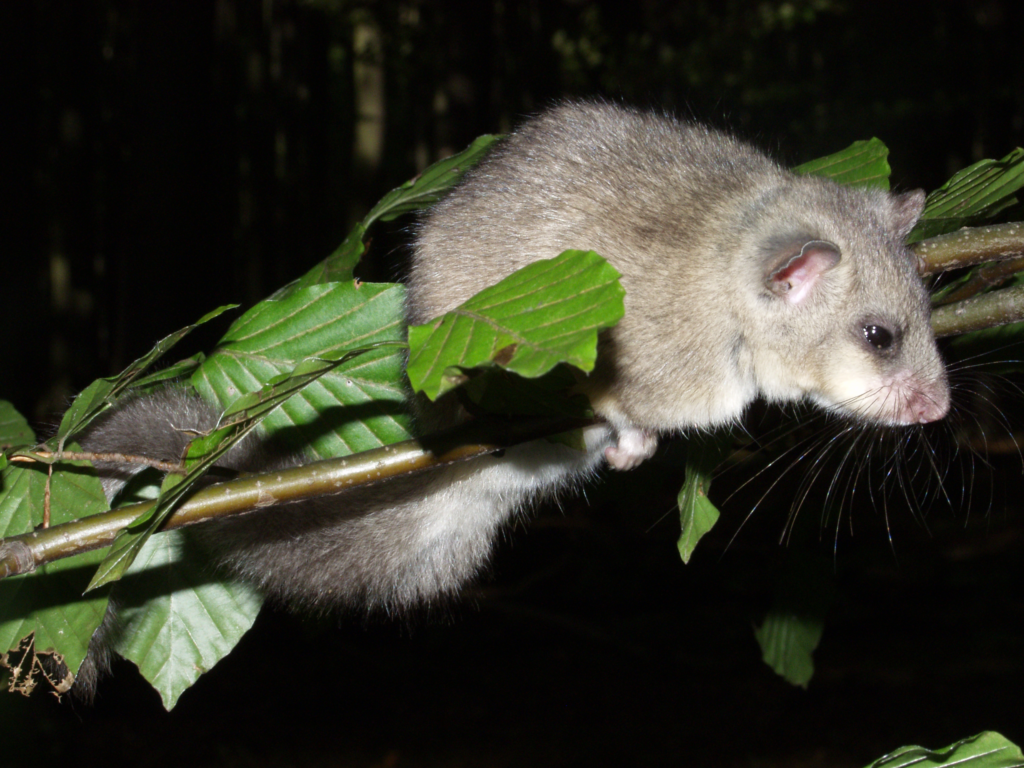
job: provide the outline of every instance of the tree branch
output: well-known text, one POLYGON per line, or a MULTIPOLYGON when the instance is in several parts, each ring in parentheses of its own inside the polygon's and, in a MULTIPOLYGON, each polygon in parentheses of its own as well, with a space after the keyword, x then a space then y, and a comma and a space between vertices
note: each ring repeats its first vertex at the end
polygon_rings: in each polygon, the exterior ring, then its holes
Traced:
POLYGON ((965 334, 969 332, 1003 325, 1024 319, 1024 286, 1014 286, 981 295, 952 304, 934 308, 931 314, 931 323, 933 331, 937 337, 965 334))
POLYGON ((924 240, 914 245, 912 249, 918 257, 920 275, 926 276, 954 269, 973 266, 984 262, 999 261, 1024 256, 1024 223, 1012 222, 981 227, 966 227, 951 233, 924 240))
POLYGON ((992 263, 977 269, 968 282, 945 294, 934 306, 942 306, 972 298, 978 294, 1002 284, 1018 272, 1024 269, 1024 257, 1014 257, 1003 261, 992 263))
POLYGON ((936 337, 956 335, 1024 320, 1024 288, 1017 286, 978 295, 989 287, 1002 283, 1024 268, 1024 223, 1012 223, 961 229, 955 232, 925 240, 912 247, 919 260, 919 272, 922 276, 974 266, 986 262, 998 262, 978 270, 972 279, 946 296, 941 306, 932 308, 931 324, 936 337))
MULTIPOLYGON (((273 505, 325 495, 451 464, 503 450, 514 445, 591 425, 590 420, 527 418, 513 422, 482 419, 465 428, 416 440, 410 440, 361 453, 257 475, 252 475, 206 487, 196 492, 171 515, 163 530, 183 527, 205 521, 252 511, 273 505)), ((118 532, 148 510, 154 502, 146 502, 79 519, 68 523, 0 540, 0 578, 34 571, 39 565, 109 545, 118 532)))

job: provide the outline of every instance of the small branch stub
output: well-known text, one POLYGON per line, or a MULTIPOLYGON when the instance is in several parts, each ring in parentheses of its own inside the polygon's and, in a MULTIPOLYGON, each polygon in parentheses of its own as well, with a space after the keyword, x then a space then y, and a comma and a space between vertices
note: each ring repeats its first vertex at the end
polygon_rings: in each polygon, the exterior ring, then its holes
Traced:
POLYGON ((31 548, 21 541, 14 539, 0 540, 0 578, 22 573, 28 573, 35 570, 36 565, 31 548))

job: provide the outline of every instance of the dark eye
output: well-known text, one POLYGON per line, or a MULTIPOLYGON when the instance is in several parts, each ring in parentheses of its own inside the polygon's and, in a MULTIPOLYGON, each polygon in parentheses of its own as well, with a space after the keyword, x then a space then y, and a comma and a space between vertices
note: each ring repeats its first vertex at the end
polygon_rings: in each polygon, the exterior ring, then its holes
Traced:
POLYGON ((865 340, 871 346, 880 351, 884 351, 890 349, 893 343, 894 339, 893 333, 885 327, 877 324, 866 324, 863 328, 863 332, 865 340))

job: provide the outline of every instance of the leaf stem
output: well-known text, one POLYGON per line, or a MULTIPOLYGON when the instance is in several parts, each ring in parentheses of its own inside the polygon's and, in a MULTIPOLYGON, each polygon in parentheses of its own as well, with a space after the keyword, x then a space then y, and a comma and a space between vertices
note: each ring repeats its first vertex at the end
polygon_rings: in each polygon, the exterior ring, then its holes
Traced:
POLYGON ((21 454, 9 455, 9 460, 13 462, 30 463, 40 462, 50 464, 62 461, 87 461, 120 464, 137 464, 154 468, 166 473, 177 474, 185 474, 185 468, 181 462, 168 462, 141 456, 119 453, 75 451, 32 451, 21 454))

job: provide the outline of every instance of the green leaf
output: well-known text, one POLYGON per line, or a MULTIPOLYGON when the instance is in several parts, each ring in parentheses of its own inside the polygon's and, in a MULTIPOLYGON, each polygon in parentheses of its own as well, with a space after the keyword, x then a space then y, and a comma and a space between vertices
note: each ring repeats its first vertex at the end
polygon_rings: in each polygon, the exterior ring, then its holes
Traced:
POLYGON ((944 277, 949 276, 949 281, 930 290, 930 301, 933 309, 948 303, 947 295, 959 290, 973 279, 975 270, 968 270, 958 275, 952 272, 945 273, 944 277))
POLYGON ((495 364, 528 378, 539 377, 564 361, 586 372, 594 368, 598 331, 613 326, 622 316, 624 291, 618 281, 620 274, 595 252, 567 251, 556 258, 535 262, 521 269, 441 317, 409 329, 410 356, 407 371, 412 387, 433 399, 465 381, 464 369, 495 364))
POLYGON ((192 375, 205 359, 205 354, 198 353, 170 366, 161 369, 145 377, 137 379, 133 382, 132 389, 136 391, 154 389, 167 383, 180 380, 192 375))
POLYGON ((1024 184, 1024 149, 1017 148, 1000 160, 986 159, 965 168, 956 174, 940 188, 929 194, 921 219, 908 238, 909 243, 951 232, 980 219, 990 218, 1017 202, 1016 193, 1024 184))
POLYGON ((705 436, 694 435, 688 442, 684 484, 679 494, 677 502, 681 519, 681 534, 677 544, 683 562, 688 563, 700 539, 717 523, 720 513, 706 496, 711 484, 712 474, 727 454, 733 440, 728 430, 705 436))
POLYGON ((478 163, 500 137, 493 135, 481 135, 469 147, 458 154, 435 163, 418 176, 385 195, 370 212, 364 220, 364 225, 367 229, 376 220, 389 221, 403 214, 427 207, 438 201, 449 188, 459 181, 464 173, 478 163))
POLYGON ((345 351, 334 350, 328 353, 328 357, 315 357, 303 359, 289 372, 273 378, 259 390, 245 394, 232 403, 222 416, 221 425, 213 434, 197 438, 190 445, 188 460, 219 450, 224 440, 217 434, 241 427, 247 430, 260 420, 321 377, 343 366, 358 357, 382 349, 406 349, 405 342, 396 341, 379 341, 360 349, 345 351))
POLYGON ((772 610, 766 617, 764 622, 755 632, 756 639, 762 650, 762 660, 774 671, 792 685, 806 688, 813 675, 813 653, 820 641, 824 628, 824 621, 817 617, 781 612, 772 610))
POLYGON ((187 540, 182 531, 168 531, 148 540, 118 588, 130 587, 135 598, 119 610, 123 629, 116 651, 137 664, 143 676, 156 688, 166 709, 172 709, 183 691, 230 652, 254 621, 263 600, 255 590, 241 583, 219 581, 210 577, 208 563, 202 555, 186 545, 187 540), (139 595, 151 595, 140 603, 139 595))
MULTIPOLYGON (((0 649, 16 648, 26 636, 34 635, 35 652, 59 654, 72 672, 76 672, 85 656, 90 638, 105 613, 108 598, 105 593, 93 593, 83 598, 83 590, 94 567, 102 557, 102 551, 92 551, 43 565, 30 575, 0 579, 0 649)), ((12 536, 29 532, 42 521, 47 481, 47 467, 12 464, 3 470, 0 498, 0 537, 12 536)), ((65 462, 61 467, 70 467, 69 471, 55 472, 50 480, 51 524, 56 525, 84 516, 106 511, 108 506, 99 481, 85 462, 65 462)))
POLYGON ((246 436, 259 422, 261 415, 252 419, 215 430, 216 441, 212 447, 203 442, 203 436, 190 441, 185 461, 186 475, 166 475, 155 504, 118 533, 109 550, 88 586, 87 591, 118 580, 125 574, 149 539, 187 496, 210 468, 236 443, 246 436))
POLYGON ((62 450, 64 441, 70 436, 84 428, 89 422, 104 410, 112 399, 118 377, 95 380, 78 394, 72 404, 64 414, 57 433, 55 437, 58 442, 58 450, 62 450))
POLYGON ((54 440, 61 451, 67 438, 83 429, 152 365, 191 331, 238 305, 224 305, 204 315, 196 322, 161 339, 149 353, 133 362, 117 376, 94 381, 79 394, 64 415, 54 440))
POLYGON ((763 624, 754 633, 761 648, 764 662, 792 685, 806 687, 813 675, 813 654, 823 634, 825 617, 834 596, 833 578, 827 559, 793 554, 788 558, 786 571, 776 589, 774 602, 763 624))
POLYGON ((1019 747, 998 733, 992 732, 983 732, 975 736, 964 739, 940 750, 930 750, 916 746, 904 747, 871 763, 868 768, 932 768, 939 766, 962 768, 1021 768, 1024 764, 1024 757, 1019 747))
POLYGON ((888 190, 891 170, 887 161, 888 150, 884 143, 875 137, 869 140, 855 142, 845 149, 825 157, 807 162, 792 169, 793 173, 819 175, 833 180, 841 184, 857 185, 888 190))
POLYGON ((33 431, 26 420, 15 408, 12 403, 0 399, 0 447, 35 446, 36 439, 33 431))
POLYGON ((403 341, 404 290, 400 285, 348 282, 301 289, 279 300, 264 300, 242 316, 228 331, 220 344, 193 376, 192 382, 203 397, 226 408, 244 394, 259 390, 264 383, 291 372, 305 359, 339 360, 354 350, 373 349, 334 367, 270 414, 262 426, 293 446, 306 450, 311 459, 347 455, 411 438, 403 370, 404 350, 394 343, 403 341))
POLYGON ((146 543, 215 462, 231 446, 226 444, 221 451, 204 457, 202 461, 193 464, 185 476, 170 475, 166 477, 157 502, 142 515, 118 533, 86 588, 86 592, 96 589, 119 580, 128 570, 146 543))

